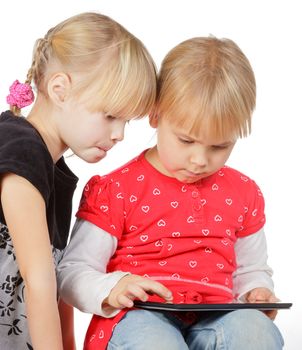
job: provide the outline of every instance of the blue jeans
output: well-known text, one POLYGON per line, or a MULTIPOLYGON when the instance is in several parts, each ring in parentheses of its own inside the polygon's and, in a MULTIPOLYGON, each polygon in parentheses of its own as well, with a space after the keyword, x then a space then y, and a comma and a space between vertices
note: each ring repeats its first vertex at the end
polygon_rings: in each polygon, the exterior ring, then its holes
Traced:
POLYGON ((230 312, 224 312, 202 313, 197 322, 192 325, 188 325, 172 314, 167 312, 159 312, 144 310, 133 310, 128 312, 125 316, 116 326, 107 348, 109 350, 194 350, 277 350, 282 349, 284 344, 282 336, 274 323, 264 314, 257 310, 238 310, 230 312))

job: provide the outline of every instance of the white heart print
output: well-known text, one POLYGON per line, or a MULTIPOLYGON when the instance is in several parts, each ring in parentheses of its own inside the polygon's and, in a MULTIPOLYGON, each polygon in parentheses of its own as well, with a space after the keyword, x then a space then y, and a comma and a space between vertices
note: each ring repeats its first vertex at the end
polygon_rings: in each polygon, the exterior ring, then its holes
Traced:
POLYGON ((101 206, 100 207, 101 211, 106 212, 108 211, 108 206, 104 205, 103 205, 101 206))
POLYGON ((161 219, 162 220, 159 220, 157 224, 159 227, 163 227, 166 226, 166 222, 165 221, 161 219))
POLYGON ((147 213, 150 209, 150 207, 146 205, 147 206, 142 206, 141 208, 143 212, 147 213))
POLYGON ((213 191, 217 191, 219 188, 217 184, 213 184, 212 187, 212 189, 213 191))
POLYGON ((164 246, 163 245, 163 244, 162 240, 159 240, 155 242, 155 246, 158 247, 164 246))
POLYGON ((173 247, 173 245, 171 243, 167 245, 167 250, 170 251, 173 247))
POLYGON ((187 219, 187 222, 190 223, 194 223, 194 218, 191 216, 190 215, 187 219))
POLYGON ((148 235, 141 235, 140 237, 141 241, 146 242, 148 239, 148 235))
POLYGON ((102 329, 99 334, 99 338, 101 339, 104 338, 104 332, 102 329))
POLYGON ((137 201, 137 197, 135 195, 131 195, 130 198, 130 202, 134 202, 137 201))
POLYGON ((193 260, 192 259, 189 263, 189 265, 191 268, 195 268, 197 265, 197 261, 193 260))
POLYGON ((160 191, 158 188, 156 188, 153 190, 153 194, 156 195, 160 195, 161 192, 160 191))
POLYGON ((221 222, 222 221, 222 217, 220 215, 216 215, 214 219, 216 222, 221 222))
POLYGON ((210 229, 202 229, 202 233, 204 236, 208 236, 210 231, 208 230, 210 229))

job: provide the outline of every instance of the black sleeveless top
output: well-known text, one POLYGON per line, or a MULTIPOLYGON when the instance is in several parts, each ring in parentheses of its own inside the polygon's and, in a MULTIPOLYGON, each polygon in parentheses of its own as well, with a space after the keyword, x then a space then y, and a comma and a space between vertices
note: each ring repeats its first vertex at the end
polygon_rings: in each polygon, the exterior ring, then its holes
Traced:
MULTIPOLYGON (((55 165, 45 144, 37 130, 23 117, 16 117, 9 111, 0 114, 0 174, 9 173, 14 173, 27 179, 32 185, 38 189, 44 199, 46 206, 48 228, 51 242, 54 247, 61 250, 66 246, 69 232, 72 208, 72 198, 78 179, 67 166, 62 156, 55 165)), ((2 206, 0 202, 0 223, 6 224, 2 209, 2 206)))
MULTIPOLYGON (((63 157, 55 164, 42 138, 35 128, 23 117, 16 117, 8 110, 0 115, 0 174, 11 173, 24 177, 40 192, 45 202, 48 228, 54 261, 54 267, 60 260, 67 242, 69 232, 72 208, 72 198, 78 180, 65 163, 63 157)), ((33 350, 28 328, 24 295, 25 286, 19 270, 13 245, 0 202, 0 350, 22 349, 33 350)), ((30 226, 30 222, 23 224, 30 226)))

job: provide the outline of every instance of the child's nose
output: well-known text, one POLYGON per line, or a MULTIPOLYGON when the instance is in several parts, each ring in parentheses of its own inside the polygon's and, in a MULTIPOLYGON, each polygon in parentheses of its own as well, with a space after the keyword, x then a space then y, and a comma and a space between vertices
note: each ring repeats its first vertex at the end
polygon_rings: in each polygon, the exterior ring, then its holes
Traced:
POLYGON ((206 166, 208 162, 207 155, 206 151, 202 149, 197 149, 191 156, 191 162, 197 166, 202 167, 206 166))
POLYGON ((124 129, 125 125, 124 124, 122 125, 116 126, 112 131, 111 135, 111 139, 115 142, 118 142, 123 140, 124 136, 124 129))

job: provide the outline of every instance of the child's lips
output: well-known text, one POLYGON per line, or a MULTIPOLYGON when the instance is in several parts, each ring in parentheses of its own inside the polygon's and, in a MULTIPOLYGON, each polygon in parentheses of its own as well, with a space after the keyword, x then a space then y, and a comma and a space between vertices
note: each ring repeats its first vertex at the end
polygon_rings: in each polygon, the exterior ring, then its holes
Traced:
POLYGON ((106 153, 113 147, 111 146, 107 147, 105 146, 97 146, 98 149, 106 153))
POLYGON ((200 172, 198 173, 190 171, 191 170, 186 170, 186 171, 188 175, 188 176, 196 178, 197 177, 203 177, 207 174, 200 172))
POLYGON ((98 151, 98 158, 101 159, 105 158, 107 155, 108 148, 103 147, 99 146, 96 146, 96 148, 98 151))

